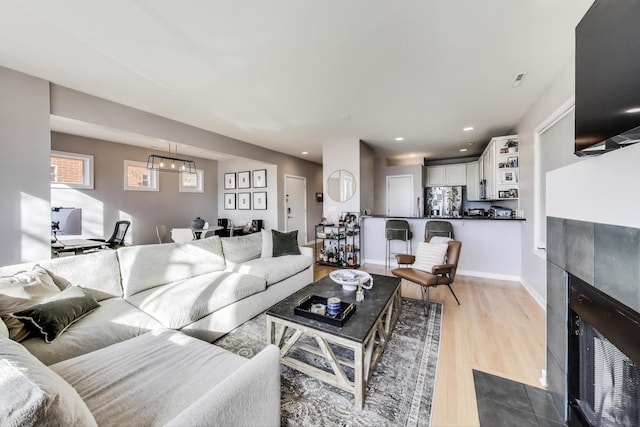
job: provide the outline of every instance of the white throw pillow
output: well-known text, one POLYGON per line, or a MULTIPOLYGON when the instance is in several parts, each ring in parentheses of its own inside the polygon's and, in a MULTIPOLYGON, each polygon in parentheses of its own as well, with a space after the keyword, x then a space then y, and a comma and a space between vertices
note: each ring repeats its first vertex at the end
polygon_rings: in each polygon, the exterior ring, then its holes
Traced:
POLYGON ((273 246, 272 235, 271 230, 261 229, 262 239, 262 243, 261 258, 272 258, 273 246))
POLYGON ((47 272, 43 268, 36 266, 33 270, 25 272, 18 273, 12 276, 0 277, 0 315, 5 323, 9 330, 9 337, 17 341, 21 341, 27 337, 29 333, 23 323, 11 316, 12 313, 32 307, 40 303, 47 298, 55 295, 61 292, 47 272))
POLYGON ((97 426, 95 419, 84 402, 71 385, 31 354, 20 344, 10 339, 0 339, 0 426, 34 426, 38 425, 61 426, 97 426))
POLYGON ((449 245, 445 243, 432 243, 420 242, 416 253, 416 257, 413 268, 425 271, 431 273, 433 266, 444 264, 446 253, 449 245))

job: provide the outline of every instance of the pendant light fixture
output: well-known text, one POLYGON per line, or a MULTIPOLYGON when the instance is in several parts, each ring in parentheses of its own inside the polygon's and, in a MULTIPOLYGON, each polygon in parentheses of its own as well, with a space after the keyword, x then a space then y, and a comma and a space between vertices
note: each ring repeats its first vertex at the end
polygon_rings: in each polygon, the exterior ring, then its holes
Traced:
POLYGON ((196 174, 196 167, 195 162, 196 161, 178 158, 177 147, 176 143, 175 157, 171 157, 171 144, 169 144, 169 156, 157 154, 149 155, 147 163, 147 169, 152 170, 157 170, 161 172, 183 173, 196 174))

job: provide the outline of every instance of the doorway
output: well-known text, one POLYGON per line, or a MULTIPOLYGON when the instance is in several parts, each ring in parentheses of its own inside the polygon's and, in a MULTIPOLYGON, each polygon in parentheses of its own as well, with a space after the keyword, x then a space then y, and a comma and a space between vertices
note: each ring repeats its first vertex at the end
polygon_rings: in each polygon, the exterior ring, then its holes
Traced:
POLYGON ((306 178, 289 175, 285 175, 285 183, 284 187, 285 197, 285 221, 286 231, 298 230, 298 242, 300 246, 305 246, 307 241, 307 209, 306 202, 307 198, 306 189, 306 178))
POLYGON ((414 213, 413 208, 413 175, 398 175, 396 176, 387 176, 387 201, 386 210, 387 216, 396 217, 412 217, 414 213))

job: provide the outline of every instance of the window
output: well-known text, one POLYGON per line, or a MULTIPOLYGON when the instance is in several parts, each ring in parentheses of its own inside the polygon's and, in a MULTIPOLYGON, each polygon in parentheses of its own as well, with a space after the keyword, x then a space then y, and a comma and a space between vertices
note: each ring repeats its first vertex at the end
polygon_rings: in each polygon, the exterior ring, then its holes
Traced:
POLYGON ((147 163, 143 162, 124 160, 124 190, 129 191, 159 191, 158 171, 147 169, 147 163))
POLYGON ((534 146, 536 167, 535 172, 535 193, 534 236, 535 245, 534 252, 543 257, 546 249, 546 173, 553 170, 563 167, 581 160, 582 159, 574 155, 574 145, 575 131, 574 127, 575 115, 575 100, 571 99, 553 114, 536 130, 534 146))
POLYGON ((198 168, 194 174, 186 173, 179 173, 179 192, 187 192, 204 193, 204 171, 198 168))
POLYGON ((94 189, 93 168, 93 156, 66 152, 52 151, 50 161, 50 179, 52 188, 63 188, 90 189, 94 189))

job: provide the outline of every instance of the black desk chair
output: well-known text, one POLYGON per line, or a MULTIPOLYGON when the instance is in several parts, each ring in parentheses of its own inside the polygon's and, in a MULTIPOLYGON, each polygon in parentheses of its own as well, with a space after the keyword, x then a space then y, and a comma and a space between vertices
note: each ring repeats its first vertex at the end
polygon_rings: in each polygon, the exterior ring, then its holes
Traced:
POLYGON ((124 221, 117 221, 112 235, 108 240, 100 239, 88 239, 93 241, 104 242, 101 249, 109 248, 110 249, 116 249, 120 247, 125 245, 124 239, 127 231, 130 225, 130 221, 122 220, 124 221))

